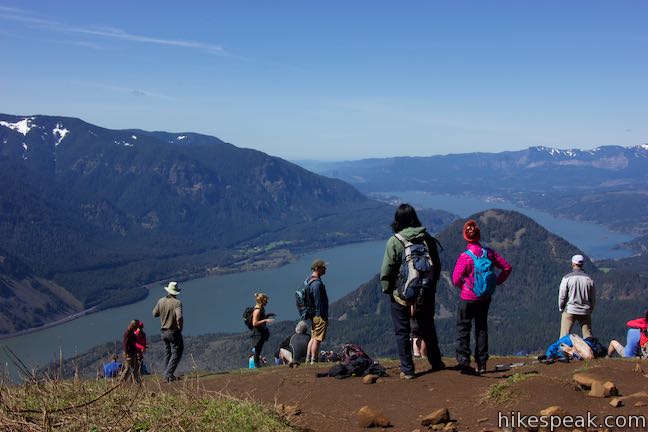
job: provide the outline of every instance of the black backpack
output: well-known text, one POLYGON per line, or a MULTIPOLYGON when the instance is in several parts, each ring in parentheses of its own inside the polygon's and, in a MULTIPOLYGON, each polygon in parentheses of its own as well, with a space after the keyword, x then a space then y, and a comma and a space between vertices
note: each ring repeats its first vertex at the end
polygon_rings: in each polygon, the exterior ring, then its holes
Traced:
POLYGON ((251 330, 255 329, 254 328, 252 324, 252 317, 255 306, 250 306, 245 309, 242 315, 243 320, 246 326, 251 330))
POLYGON ((341 362, 348 370, 352 374, 358 376, 363 376, 368 368, 369 369, 374 362, 362 349, 360 346, 353 344, 344 344, 342 347, 342 357, 341 362))

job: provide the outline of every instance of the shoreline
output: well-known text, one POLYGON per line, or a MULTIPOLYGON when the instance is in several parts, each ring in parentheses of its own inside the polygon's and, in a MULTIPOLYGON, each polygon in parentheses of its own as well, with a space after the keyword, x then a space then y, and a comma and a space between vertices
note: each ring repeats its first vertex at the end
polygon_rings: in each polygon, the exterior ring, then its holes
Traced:
POLYGON ((184 282, 205 277, 267 270, 284 266, 298 260, 303 255, 336 247, 379 240, 380 239, 362 239, 364 240, 333 244, 323 247, 311 249, 305 248, 301 249, 297 252, 292 252, 287 249, 277 249, 267 254, 263 254, 235 262, 229 265, 223 266, 207 267, 202 271, 189 274, 184 274, 180 277, 171 277, 141 285, 146 290, 147 294, 139 299, 105 308, 101 308, 100 305, 83 310, 71 315, 40 326, 0 335, 0 342, 51 328, 94 313, 135 304, 147 296, 150 291, 166 284, 171 281, 184 282))
POLYGON ((43 325, 42 326, 21 330, 17 332, 5 334, 0 335, 0 341, 17 337, 36 332, 57 326, 76 319, 90 314, 96 312, 100 310, 97 306, 93 306, 93 307, 86 309, 71 315, 43 325))

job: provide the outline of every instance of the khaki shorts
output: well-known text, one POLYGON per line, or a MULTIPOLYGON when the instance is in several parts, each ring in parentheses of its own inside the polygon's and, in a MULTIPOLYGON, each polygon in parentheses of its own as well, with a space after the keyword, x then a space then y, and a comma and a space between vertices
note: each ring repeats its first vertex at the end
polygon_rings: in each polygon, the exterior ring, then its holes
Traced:
POLYGON ((320 342, 324 341, 326 335, 327 329, 327 321, 318 316, 314 316, 312 320, 312 338, 320 342))

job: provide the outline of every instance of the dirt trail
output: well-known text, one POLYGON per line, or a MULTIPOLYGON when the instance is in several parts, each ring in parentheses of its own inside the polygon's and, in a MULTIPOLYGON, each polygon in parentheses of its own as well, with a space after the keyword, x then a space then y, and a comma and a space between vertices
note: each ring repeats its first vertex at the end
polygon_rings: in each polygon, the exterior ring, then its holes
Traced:
MULTIPOLYGON (((452 369, 426 374, 426 362, 418 362, 417 367, 422 373, 412 380, 399 380, 397 364, 393 362, 386 362, 389 375, 376 384, 363 384, 361 378, 334 379, 316 377, 317 373, 327 371, 331 364, 316 366, 304 366, 294 369, 283 367, 271 367, 253 371, 245 370, 203 378, 202 382, 206 389, 256 401, 270 407, 275 407, 281 404, 296 406, 302 413, 289 417, 292 424, 312 431, 363 431, 357 424, 357 412, 364 404, 376 409, 388 417, 392 425, 390 431, 426 431, 421 425, 421 418, 439 408, 448 408, 458 431, 498 430, 498 411, 510 419, 512 411, 518 411, 525 415, 537 415, 541 410, 557 404, 574 416, 586 416, 589 411, 602 422, 605 415, 640 415, 648 419, 648 406, 637 407, 634 402, 641 400, 648 402, 647 397, 626 400, 624 405, 616 409, 609 404, 610 398, 600 399, 587 396, 587 392, 577 389, 570 378, 577 372, 588 373, 606 381, 614 381, 622 396, 648 390, 648 378, 634 370, 637 362, 617 359, 605 359, 586 362, 559 363, 550 365, 530 363, 531 359, 511 358, 491 359, 488 373, 478 377, 462 375, 452 369), (496 384, 511 383, 514 373, 525 378, 502 389, 502 402, 494 403, 484 400, 490 387, 496 384), (501 363, 509 364, 524 361, 528 365, 501 372, 495 371, 495 365, 501 363)), ((647 430, 640 428, 614 428, 610 430, 647 430)), ((641 365, 648 373, 648 362, 641 365)))

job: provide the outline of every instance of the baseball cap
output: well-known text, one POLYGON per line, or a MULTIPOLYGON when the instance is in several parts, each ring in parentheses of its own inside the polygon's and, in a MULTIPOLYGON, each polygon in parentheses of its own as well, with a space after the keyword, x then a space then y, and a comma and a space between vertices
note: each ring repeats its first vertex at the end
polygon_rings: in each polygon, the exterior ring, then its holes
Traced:
POLYGON ((581 265, 584 263, 584 259, 583 255, 577 254, 572 257, 571 262, 574 264, 581 265))

